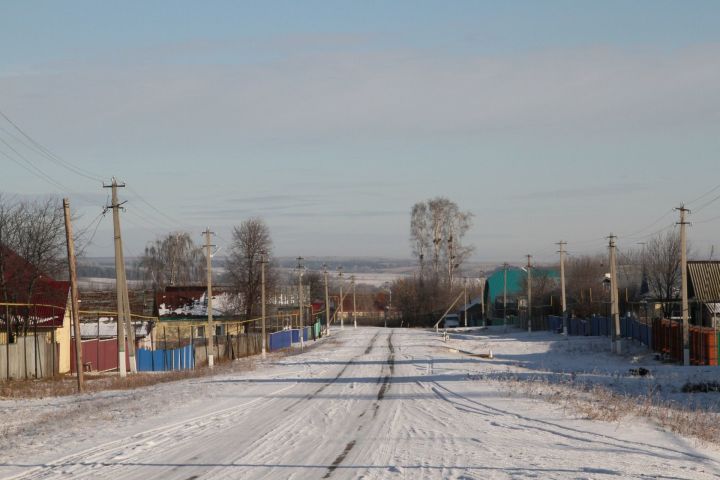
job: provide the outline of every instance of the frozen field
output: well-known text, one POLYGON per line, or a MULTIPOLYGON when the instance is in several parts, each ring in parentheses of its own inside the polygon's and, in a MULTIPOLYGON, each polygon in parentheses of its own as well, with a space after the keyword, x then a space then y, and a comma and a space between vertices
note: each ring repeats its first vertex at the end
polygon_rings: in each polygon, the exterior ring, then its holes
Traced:
MULTIPOLYGON (((0 478, 182 479, 219 478, 343 478, 567 479, 654 478, 691 480, 720 477, 720 450, 669 432, 642 418, 626 417, 617 422, 585 420, 560 405, 510 390, 507 376, 545 378, 549 381, 597 382, 630 394, 657 388, 670 399, 680 400, 678 390, 690 372, 696 378, 713 378, 714 370, 662 366, 643 353, 618 358, 605 353, 607 339, 572 338, 568 341, 547 333, 471 332, 453 335, 446 344, 436 333, 398 329, 348 328, 322 340, 303 354, 267 360, 252 371, 222 374, 152 386, 137 390, 27 401, 0 401, 0 414, 5 425, 1 442, 0 478), (645 377, 629 376, 628 369, 644 365, 653 373, 645 377), (472 356, 493 350, 494 360, 472 356)), ((708 405, 717 393, 696 397, 708 405)))

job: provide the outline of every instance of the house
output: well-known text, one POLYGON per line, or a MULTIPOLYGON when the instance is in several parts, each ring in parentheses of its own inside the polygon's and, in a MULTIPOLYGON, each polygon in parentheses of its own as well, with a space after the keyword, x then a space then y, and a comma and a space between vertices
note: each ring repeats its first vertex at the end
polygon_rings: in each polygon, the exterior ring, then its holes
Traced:
POLYGON ((483 309, 484 305, 481 297, 471 300, 469 303, 462 306, 456 311, 460 319, 460 325, 465 326, 465 319, 467 313, 467 326, 476 326, 483 325, 484 314, 483 309))
MULTIPOLYGON (((2 246, 0 250, 3 267, 3 281, 0 287, 0 302, 8 302, 0 310, 1 325, 0 344, 26 343, 25 347, 36 348, 43 372, 43 376, 53 370, 58 373, 70 372, 70 341, 71 337, 70 294, 69 282, 56 280, 47 275, 9 248, 2 246), (45 346, 56 353, 44 357, 45 346), (43 344, 38 343, 41 337, 43 344)), ((3 355, 0 363, 6 359, 3 355)))
MULTIPOLYGON (((507 269, 499 268, 489 275, 486 281, 486 286, 484 290, 485 310, 488 317, 500 318, 504 317, 503 306, 505 300, 506 315, 516 315, 522 306, 526 304, 526 294, 527 270, 523 268, 508 266, 507 269)), ((553 287, 559 282, 560 273, 556 267, 532 267, 533 286, 542 279, 547 279, 553 287)))
POLYGON ((720 261, 688 261, 687 265, 688 275, 688 297, 691 301, 690 311, 694 320, 695 324, 717 328, 720 324, 720 261))

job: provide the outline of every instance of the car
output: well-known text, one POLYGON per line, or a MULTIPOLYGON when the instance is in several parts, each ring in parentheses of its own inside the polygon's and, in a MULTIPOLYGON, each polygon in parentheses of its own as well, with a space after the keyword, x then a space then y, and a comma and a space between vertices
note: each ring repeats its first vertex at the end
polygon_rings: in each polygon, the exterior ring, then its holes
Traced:
POLYGON ((445 316, 444 321, 444 328, 452 328, 459 327, 460 325, 460 319, 458 315, 456 314, 449 314, 445 316))

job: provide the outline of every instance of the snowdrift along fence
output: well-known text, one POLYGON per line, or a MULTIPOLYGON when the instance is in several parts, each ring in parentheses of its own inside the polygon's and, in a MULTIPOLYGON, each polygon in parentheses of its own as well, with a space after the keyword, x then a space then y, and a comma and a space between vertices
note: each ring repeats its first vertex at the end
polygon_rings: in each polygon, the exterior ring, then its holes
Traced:
POLYGON ((195 352, 192 344, 187 346, 175 349, 162 350, 149 350, 142 348, 137 350, 137 365, 138 371, 166 371, 192 369, 195 367, 195 352))

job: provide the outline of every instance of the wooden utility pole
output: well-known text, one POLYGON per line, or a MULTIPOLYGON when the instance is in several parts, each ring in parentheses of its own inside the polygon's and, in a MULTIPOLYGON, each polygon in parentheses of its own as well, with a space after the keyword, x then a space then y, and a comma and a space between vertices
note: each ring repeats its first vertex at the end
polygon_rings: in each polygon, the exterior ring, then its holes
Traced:
POLYGON ((329 299, 328 284, 328 276, 327 265, 323 263, 324 287, 325 299, 326 321, 326 335, 330 335, 330 320, 331 322, 330 313, 329 299))
POLYGON ((355 281, 355 277, 353 274, 351 277, 351 283, 353 295, 353 318, 354 328, 357 328, 356 304, 356 294, 355 281))
POLYGON ((208 365, 210 368, 214 368, 214 356, 213 352, 214 346, 214 335, 215 331, 213 318, 212 291, 212 253, 211 249, 215 246, 211 244, 211 236, 215 233, 210 231, 208 227, 203 233, 205 236, 207 287, 207 329, 206 340, 208 365))
POLYGON ((529 254, 526 255, 527 259, 527 292, 528 296, 527 300, 528 306, 528 333, 532 333, 532 289, 531 260, 532 256, 529 254))
POLYGON ((108 208, 112 209, 113 217, 116 282, 117 310, 118 365, 119 377, 126 377, 127 373, 126 358, 126 342, 129 349, 129 361, 131 372, 136 372, 134 332, 131 327, 129 303, 120 225, 119 212, 125 202, 119 203, 116 188, 125 187, 125 184, 118 184, 114 176, 110 185, 104 185, 104 188, 111 188, 111 204, 108 208))
POLYGON ((266 355, 266 294, 265 271, 265 266, 267 262, 267 252, 262 250, 261 255, 261 316, 262 320, 261 331, 262 344, 261 353, 264 358, 266 355))
MULTIPOLYGON (((69 200, 64 198, 63 203, 66 237, 68 266, 71 289, 71 316, 75 340, 75 357, 77 377, 77 384, 78 392, 82 392, 84 385, 84 379, 81 335, 79 321, 78 295, 76 265, 76 261, 74 249, 74 243, 71 220, 69 200)), ((53 358, 55 354, 55 346, 53 342, 53 358)), ((10 318, 7 318, 8 323, 10 318)))
POLYGON ((617 237, 610 233, 609 240, 609 252, 610 274, 610 289, 611 313, 613 329, 613 351, 618 354, 622 354, 622 345, 621 330, 619 312, 619 304, 617 278, 616 251, 616 245, 615 240, 617 237))
POLYGON ((680 213, 680 218, 681 262, 681 284, 682 306, 683 338, 683 364, 686 366, 690 365, 689 323, 688 287, 687 282, 687 250, 686 227, 689 224, 686 221, 686 214, 691 212, 681 204, 677 209, 680 213))
POLYGON ((560 263, 561 289, 561 305, 562 309, 563 329, 563 335, 568 336, 568 318, 566 300, 565 267, 564 269, 565 261, 565 256, 566 252, 564 248, 567 243, 561 240, 558 244, 559 245, 560 263))
POLYGON ((506 310, 507 306, 507 279, 508 263, 504 263, 503 266, 504 277, 503 292, 503 307, 504 327, 504 331, 507 332, 507 314, 506 310))
POLYGON ((341 325, 341 330, 344 329, 343 306, 344 301, 343 294, 343 287, 342 280, 343 276, 342 267, 342 266, 338 267, 338 275, 340 287, 340 298, 339 313, 341 325))

